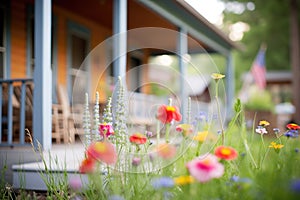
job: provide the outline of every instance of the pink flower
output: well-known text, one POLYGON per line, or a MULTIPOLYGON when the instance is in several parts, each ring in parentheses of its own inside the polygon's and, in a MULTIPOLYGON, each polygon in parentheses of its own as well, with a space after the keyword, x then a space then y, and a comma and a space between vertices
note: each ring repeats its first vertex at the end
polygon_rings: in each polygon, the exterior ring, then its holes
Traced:
POLYGON ((88 148, 86 154, 87 152, 87 157, 90 158, 97 160, 99 160, 107 164, 115 164, 117 160, 117 154, 115 148, 111 143, 105 141, 103 142, 96 142, 91 144, 88 148))
POLYGON ((206 155, 201 156, 187 163, 187 167, 191 176, 193 176, 197 181, 202 182, 206 182, 213 178, 217 178, 221 177, 224 173, 224 166, 220 163, 218 162, 218 158, 214 155, 210 154, 206 154, 206 155))
POLYGON ((112 125, 110 124, 102 123, 104 124, 100 124, 99 127, 99 131, 101 136, 105 137, 109 137, 109 136, 114 134, 114 131, 112 125))

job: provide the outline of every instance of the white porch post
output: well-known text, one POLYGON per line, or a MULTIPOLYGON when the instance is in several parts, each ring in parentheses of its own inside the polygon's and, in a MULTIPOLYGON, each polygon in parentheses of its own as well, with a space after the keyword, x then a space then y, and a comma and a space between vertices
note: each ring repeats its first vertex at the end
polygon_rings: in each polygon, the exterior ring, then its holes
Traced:
POLYGON ((114 37, 113 44, 113 58, 114 62, 113 64, 113 68, 115 79, 115 81, 118 81, 118 76, 122 76, 124 83, 126 83, 126 78, 125 73, 126 75, 126 63, 127 41, 127 33, 126 35, 127 27, 127 0, 114 0, 113 21, 113 32, 114 34, 113 39, 114 37))
POLYGON ((226 121, 230 120, 233 114, 233 107, 235 96, 235 84, 234 69, 234 65, 231 51, 227 56, 227 60, 226 75, 226 121))
POLYGON ((186 71, 187 63, 185 59, 188 52, 188 47, 187 32, 185 29, 181 28, 179 28, 178 43, 177 41, 178 47, 177 48, 179 62, 180 82, 180 94, 181 106, 180 111, 181 109, 182 118, 183 122, 186 122, 186 108, 185 110, 187 100, 186 87, 185 81, 186 77, 186 71))
POLYGON ((33 113, 33 132, 35 147, 37 147, 37 140, 42 146, 42 148, 46 150, 51 148, 52 134, 51 126, 52 122, 51 114, 52 100, 51 88, 52 84, 51 57, 51 0, 39 0, 35 2, 35 36, 34 40, 35 44, 35 58, 34 81, 34 99, 33 106, 34 104, 33 113))

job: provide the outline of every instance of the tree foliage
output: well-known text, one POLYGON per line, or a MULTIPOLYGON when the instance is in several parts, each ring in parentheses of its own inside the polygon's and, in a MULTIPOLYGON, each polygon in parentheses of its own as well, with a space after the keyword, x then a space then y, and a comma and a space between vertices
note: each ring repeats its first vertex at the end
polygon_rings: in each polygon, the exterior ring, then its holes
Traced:
MULTIPOLYGON (((221 0, 225 2, 226 8, 224 11, 224 19, 225 29, 229 27, 232 24, 239 22, 243 22, 249 25, 249 31, 245 33, 241 41, 244 48, 242 51, 238 51, 235 55, 236 66, 238 77, 244 71, 249 70, 261 44, 264 43, 267 45, 266 60, 266 64, 267 70, 288 70, 291 68, 290 57, 290 27, 289 0, 251 0, 253 1, 245 0, 221 0), (237 13, 232 7, 236 6, 244 7, 244 11, 237 13)), ((299 5, 300 1, 298 0, 299 5)))

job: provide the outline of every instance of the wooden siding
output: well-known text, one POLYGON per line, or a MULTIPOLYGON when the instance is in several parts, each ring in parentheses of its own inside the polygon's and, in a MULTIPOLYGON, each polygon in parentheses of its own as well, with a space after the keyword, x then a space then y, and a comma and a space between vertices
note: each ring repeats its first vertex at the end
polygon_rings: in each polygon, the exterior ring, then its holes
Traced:
POLYGON ((11 1, 11 78, 22 78, 26 77, 26 6, 24 1, 11 1))
MULTIPOLYGON (((87 19, 77 14, 73 13, 58 6, 54 5, 53 10, 54 15, 57 17, 58 23, 57 32, 58 30, 57 38, 58 46, 57 50, 58 56, 58 84, 67 85, 67 69, 68 65, 67 60, 67 21, 69 20, 83 26, 89 30, 91 34, 90 43, 90 47, 89 51, 92 51, 94 48, 111 35, 111 31, 101 25, 87 19)), ((90 76, 91 76, 91 83, 90 93, 93 94, 97 91, 101 92, 100 93, 100 101, 106 101, 105 90, 105 75, 100 79, 101 74, 103 74, 106 67, 104 59, 99 59, 99 62, 91 62, 90 76)), ((94 100, 94 95, 92 95, 92 100, 94 100)))
MULTIPOLYGON (((67 22, 70 21, 74 22, 83 26, 89 30, 91 34, 89 39, 90 45, 89 51, 91 51, 106 39, 112 35, 112 30, 98 22, 87 18, 79 13, 75 13, 58 5, 53 5, 53 15, 55 15, 56 21, 56 28, 55 26, 57 36, 56 41, 52 41, 57 43, 57 52, 53 52, 57 54, 57 84, 67 85, 68 67, 67 52, 67 40, 68 42, 67 34, 68 32, 67 27, 67 22)), ((26 43, 27 38, 26 21, 26 5, 34 3, 30 0, 12 0, 11 3, 11 78, 22 78, 26 77, 26 53, 27 48, 26 43)), ((90 93, 94 94, 97 90, 100 94, 100 101, 102 102, 106 101, 106 91, 108 90, 106 82, 107 64, 106 57, 107 52, 101 52, 101 55, 99 59, 94 58, 91 62, 90 74, 91 82, 90 93)), ((147 78, 146 71, 143 71, 142 82, 147 82, 147 78)), ((147 63, 148 53, 146 53, 146 57, 143 58, 143 64, 147 63)), ((141 90, 144 92, 148 91, 147 86, 141 90)), ((92 95, 92 102, 95 97, 92 95)), ((134 17, 130 18, 134 20, 134 17)))

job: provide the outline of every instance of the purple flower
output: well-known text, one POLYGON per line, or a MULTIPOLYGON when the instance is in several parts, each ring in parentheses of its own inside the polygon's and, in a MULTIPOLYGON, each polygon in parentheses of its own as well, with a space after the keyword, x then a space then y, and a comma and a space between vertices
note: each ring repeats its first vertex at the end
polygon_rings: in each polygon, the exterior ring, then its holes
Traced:
POLYGON ((234 182, 238 182, 239 178, 239 176, 234 175, 229 179, 234 182))
POLYGON ((149 138, 153 137, 153 133, 150 131, 146 131, 145 135, 147 135, 145 136, 149 138))
POLYGON ((289 138, 289 137, 293 138, 297 138, 298 136, 298 131, 296 130, 291 130, 293 129, 289 130, 288 130, 284 135, 289 138))
POLYGON ((299 148, 295 148, 295 152, 298 153, 299 152, 299 148))
POLYGON ((138 166, 141 162, 141 158, 137 157, 134 157, 132 160, 132 165, 134 166, 138 166))
POLYGON ((207 121, 207 113, 203 112, 200 112, 195 118, 196 121, 201 121, 199 122, 207 121))
POLYGON ((298 180, 294 180, 291 184, 291 190, 295 192, 300 193, 300 179, 296 179, 298 180))
POLYGON ((80 177, 72 177, 74 178, 70 178, 69 183, 70 188, 74 190, 80 190, 82 187, 82 182, 80 177))
POLYGON ((153 188, 157 190, 157 189, 164 188, 170 188, 174 186, 174 180, 172 178, 168 177, 158 177, 160 178, 156 178, 152 179, 151 183, 152 183, 153 188))

